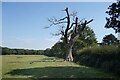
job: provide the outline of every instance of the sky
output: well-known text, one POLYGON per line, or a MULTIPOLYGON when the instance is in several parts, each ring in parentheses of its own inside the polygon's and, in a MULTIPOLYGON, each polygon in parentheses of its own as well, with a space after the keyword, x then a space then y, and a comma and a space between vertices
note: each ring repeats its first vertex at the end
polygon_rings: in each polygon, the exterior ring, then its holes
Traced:
MULTIPOLYGON (((2 2, 113 2, 117 0, 115 0, 2 0, 2 2)), ((119 1, 120 0, 118 0, 118 1, 119 1)))
POLYGON ((66 14, 63 10, 67 7, 69 8, 69 12, 77 11, 77 15, 79 18, 80 19, 86 18, 87 20, 94 19, 94 21, 89 24, 90 28, 92 28, 94 31, 96 35, 98 42, 101 42, 104 35, 113 34, 114 34, 114 30, 112 29, 108 29, 104 28, 104 26, 106 22, 105 17, 109 16, 104 12, 107 10, 108 6, 112 4, 112 2, 2 2, 2 46, 12 48, 16 48, 35 49, 44 49, 52 47, 57 41, 59 41, 60 36, 54 36, 50 34, 52 33, 56 33, 58 30, 58 28, 54 27, 50 27, 49 29, 45 29, 43 28, 49 25, 49 23, 47 19, 54 16, 57 18, 61 18, 66 16, 66 14))
POLYGON ((0 1, 0 47, 2 44, 2 3, 0 1))

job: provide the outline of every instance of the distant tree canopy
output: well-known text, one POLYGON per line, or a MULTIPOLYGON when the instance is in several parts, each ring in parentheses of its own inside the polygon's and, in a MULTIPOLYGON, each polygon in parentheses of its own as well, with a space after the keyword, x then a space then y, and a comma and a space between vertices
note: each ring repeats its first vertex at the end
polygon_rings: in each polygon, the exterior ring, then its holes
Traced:
POLYGON ((44 50, 36 50, 22 49, 13 49, 5 47, 2 47, 2 55, 13 55, 11 54, 16 55, 39 55, 43 54, 44 50))
POLYGON ((113 28, 114 29, 116 33, 120 32, 120 1, 116 1, 118 2, 114 3, 108 7, 108 11, 105 12, 111 17, 108 18, 106 17, 107 22, 105 26, 105 28, 113 28))
POLYGON ((107 35, 104 37, 103 38, 102 44, 105 45, 115 45, 119 44, 119 40, 112 34, 108 34, 110 35, 107 35))

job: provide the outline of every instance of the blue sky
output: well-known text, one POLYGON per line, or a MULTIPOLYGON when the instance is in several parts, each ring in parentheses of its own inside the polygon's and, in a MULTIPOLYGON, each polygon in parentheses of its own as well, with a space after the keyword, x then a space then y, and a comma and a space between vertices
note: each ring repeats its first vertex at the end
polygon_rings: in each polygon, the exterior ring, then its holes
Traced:
POLYGON ((4 46, 12 48, 19 48, 38 49, 44 49, 49 48, 55 44, 59 39, 59 36, 57 37, 51 35, 50 33, 55 33, 59 30, 55 27, 52 27, 48 29, 44 29, 44 27, 49 25, 49 21, 48 23, 47 19, 53 16, 57 17, 55 18, 60 18, 65 16, 66 14, 62 10, 68 7, 70 12, 75 11, 76 11, 79 13, 77 14, 80 19, 85 18, 89 20, 90 19, 94 19, 94 21, 88 25, 94 30, 94 31, 96 35, 98 42, 101 42, 103 37, 108 34, 113 33, 114 35, 114 31, 111 29, 105 29, 104 26, 106 22, 105 17, 108 16, 105 12, 110 4, 112 3, 110 2, 70 2, 72 3, 68 2, 3 2, 2 5, 2 46, 4 46))
POLYGON ((2 2, 113 2, 117 0, 115 0, 2 0, 2 2))
POLYGON ((2 44, 2 3, 0 1, 0 47, 2 44))

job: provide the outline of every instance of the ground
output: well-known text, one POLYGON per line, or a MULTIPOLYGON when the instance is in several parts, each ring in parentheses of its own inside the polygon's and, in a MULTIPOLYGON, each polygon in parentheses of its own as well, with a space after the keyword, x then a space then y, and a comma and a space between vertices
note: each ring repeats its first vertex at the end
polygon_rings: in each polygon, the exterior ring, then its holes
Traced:
POLYGON ((59 58, 52 57, 48 57, 43 55, 3 55, 2 58, 2 77, 5 78, 115 78, 115 76, 114 75, 110 73, 106 73, 100 70, 99 70, 92 68, 84 66, 70 62, 64 62, 64 60, 59 58))
POLYGON ((0 79, 2 76, 2 56, 0 54, 0 79))

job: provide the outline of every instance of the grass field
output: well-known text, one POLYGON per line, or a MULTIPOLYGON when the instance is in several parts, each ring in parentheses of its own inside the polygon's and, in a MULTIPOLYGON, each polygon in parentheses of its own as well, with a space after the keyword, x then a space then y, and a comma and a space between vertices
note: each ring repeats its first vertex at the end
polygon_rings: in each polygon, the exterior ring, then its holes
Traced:
POLYGON ((2 56, 0 54, 0 78, 2 78, 2 56))
POLYGON ((56 58, 52 57, 49 57, 41 55, 5 55, 3 56, 2 57, 2 77, 5 78, 115 78, 115 76, 109 73, 101 72, 103 71, 98 70, 88 67, 83 66, 70 62, 64 62, 63 59, 56 58))

